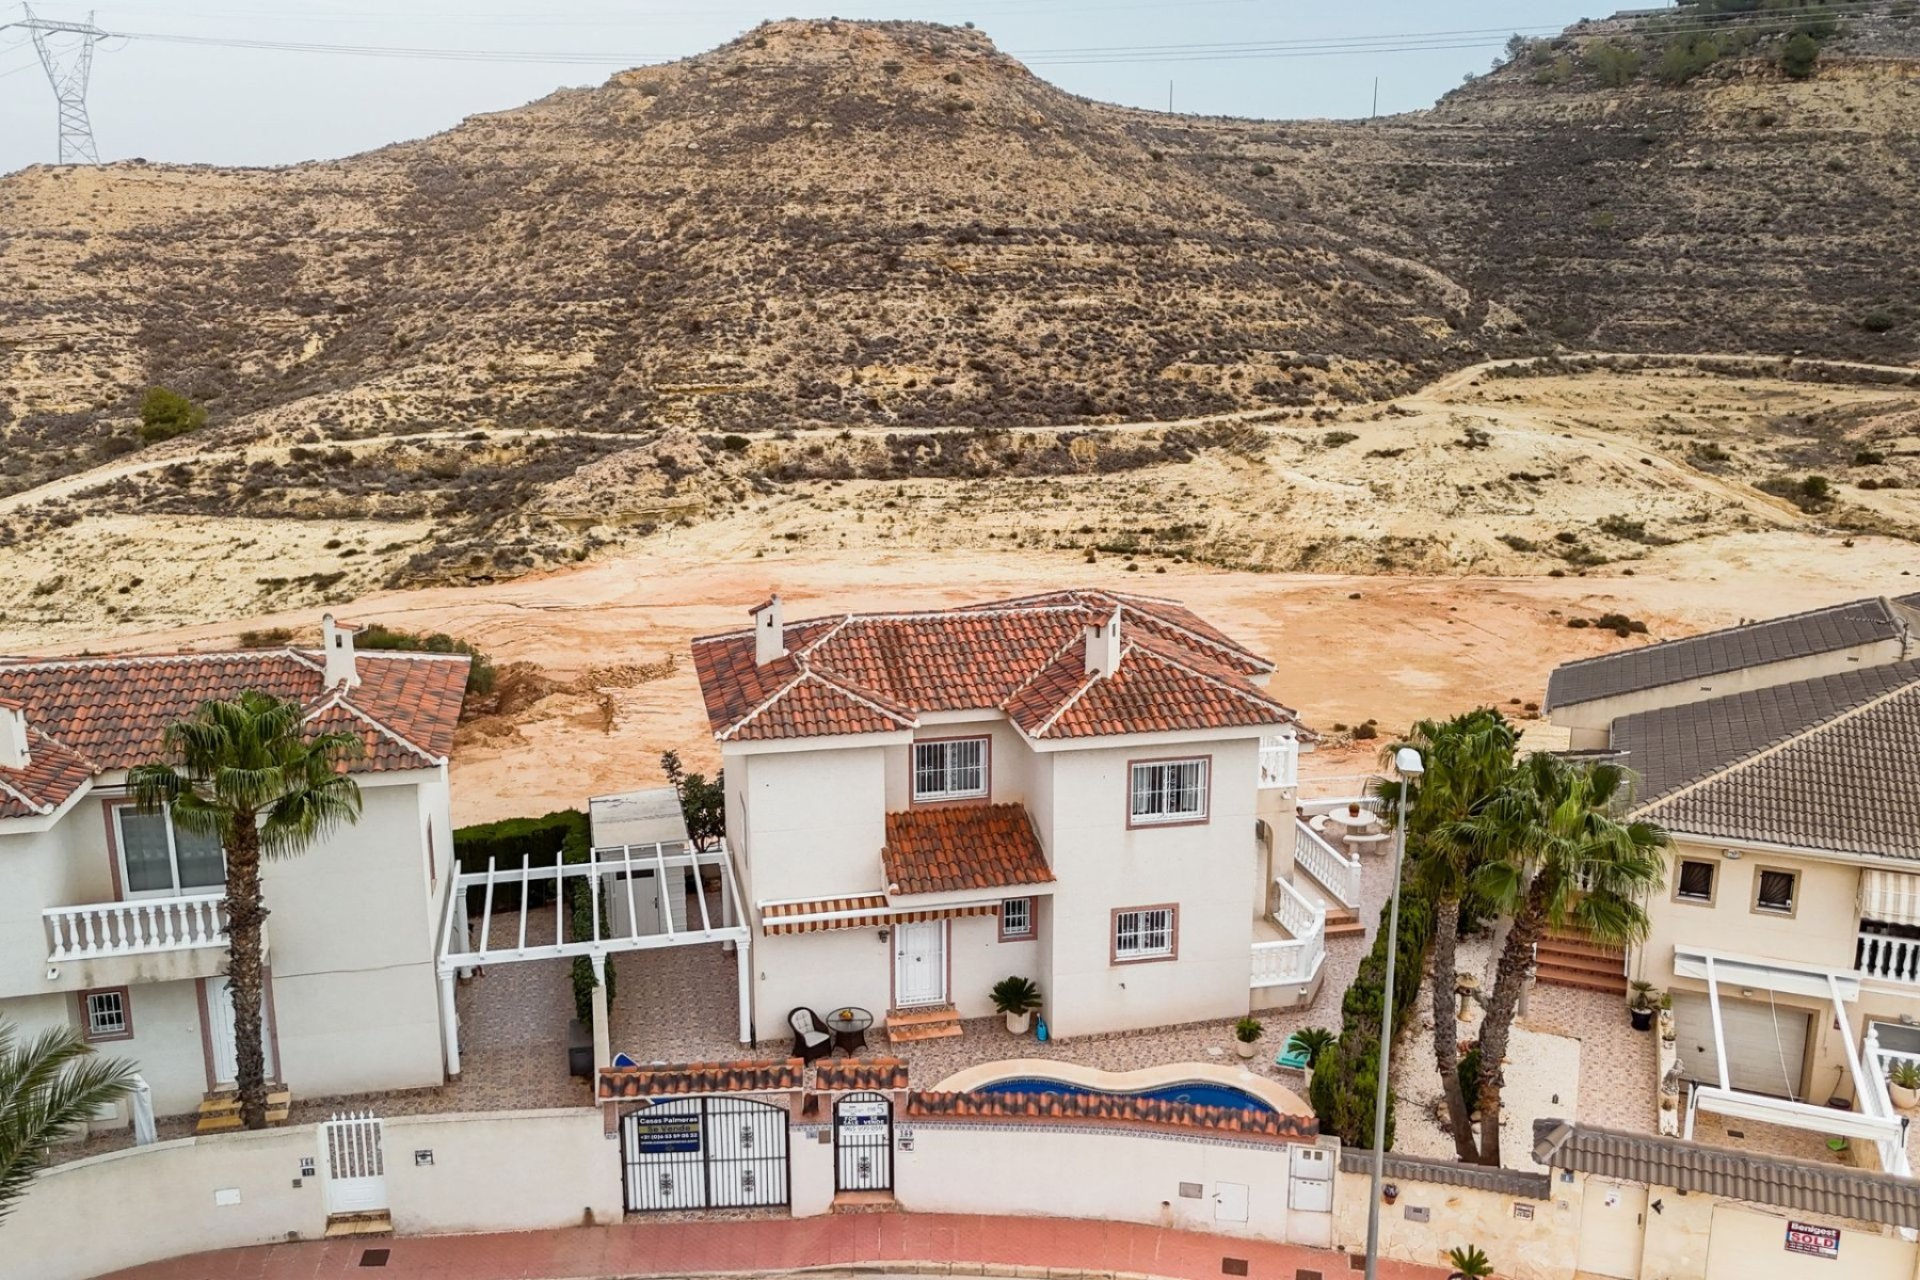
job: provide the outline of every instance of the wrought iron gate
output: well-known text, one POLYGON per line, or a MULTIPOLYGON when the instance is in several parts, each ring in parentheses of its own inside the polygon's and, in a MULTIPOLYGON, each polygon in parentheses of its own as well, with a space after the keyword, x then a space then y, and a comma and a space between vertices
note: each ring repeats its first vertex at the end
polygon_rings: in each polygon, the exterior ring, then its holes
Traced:
POLYGON ((836 1192, 892 1190, 892 1103, 878 1092, 849 1093, 836 1102, 834 1110, 834 1134, 836 1177, 836 1192))
POLYGON ((329 1215, 372 1213, 389 1208, 384 1163, 383 1122, 369 1112, 335 1114, 320 1126, 326 1162, 325 1201, 329 1215))
POLYGON ((626 1116, 622 1123, 622 1146, 627 1210, 636 1211, 785 1206, 789 1201, 788 1112, 773 1104, 745 1098, 718 1096, 675 1099, 626 1116))

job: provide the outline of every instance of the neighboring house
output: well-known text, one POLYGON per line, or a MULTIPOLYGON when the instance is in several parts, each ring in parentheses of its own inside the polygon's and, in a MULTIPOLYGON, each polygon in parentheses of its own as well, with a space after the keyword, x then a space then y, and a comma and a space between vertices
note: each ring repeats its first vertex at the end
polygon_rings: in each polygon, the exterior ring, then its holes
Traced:
MULTIPOLYGON (((1881 1058, 1920 1055, 1920 1031, 1908 1025, 1920 1012, 1920 655, 1906 631, 1920 597, 1865 601, 1562 667, 1553 678, 1561 693, 1642 686, 1639 695, 1663 694, 1669 704, 1612 719, 1600 744, 1638 774, 1635 815, 1659 824, 1674 837, 1666 882, 1647 902, 1652 934, 1625 961, 1630 975, 1672 992, 1678 1074, 1697 1085, 1824 1108, 1835 1097, 1872 1112, 1881 1058), (1692 674, 1663 686, 1646 686, 1648 669, 1663 664, 1692 674), (1685 652, 1684 663, 1657 656, 1661 650, 1685 652)), ((1792 1112, 1761 1107, 1770 1120, 1792 1112)))
POLYGON ((1606 748, 1610 726, 1622 716, 1920 656, 1920 594, 1893 599, 1875 597, 1560 665, 1549 678, 1545 707, 1553 723, 1570 730, 1570 746, 1577 750, 1606 748))
POLYGON ((0 941, 0 1014, 26 1034, 50 1025, 70 1025, 99 1048, 136 1061, 160 1114, 187 1113, 234 1082, 235 1063, 223 912, 224 857, 217 841, 183 832, 164 815, 139 813, 124 786, 128 767, 162 758, 162 731, 206 702, 255 689, 302 704, 313 730, 357 732, 367 751, 352 767, 363 798, 363 816, 298 857, 265 864, 267 970, 265 1019, 268 1076, 304 1097, 441 1084, 443 1045, 433 946, 452 871, 447 765, 469 665, 463 656, 354 652, 353 631, 326 619, 322 652, 294 648, 166 656, 0 659, 0 941))
POLYGON ((1237 1016, 1253 1005, 1303 999, 1318 973, 1319 938, 1287 940, 1269 921, 1271 880, 1291 876, 1296 715, 1258 689, 1273 667, 1176 603, 1099 591, 1068 591, 936 612, 851 614, 788 623, 778 596, 753 611, 751 629, 695 640, 693 650, 709 719, 724 758, 727 838, 752 926, 751 1021, 757 1040, 786 1038, 792 1009, 862 1007, 885 1019, 895 1040, 959 1034, 958 1019, 991 1015, 990 987, 1010 974, 1034 979, 1053 1035, 1074 1036, 1237 1016), (1257 937, 1271 939, 1278 974, 1262 989, 1253 979, 1257 937))

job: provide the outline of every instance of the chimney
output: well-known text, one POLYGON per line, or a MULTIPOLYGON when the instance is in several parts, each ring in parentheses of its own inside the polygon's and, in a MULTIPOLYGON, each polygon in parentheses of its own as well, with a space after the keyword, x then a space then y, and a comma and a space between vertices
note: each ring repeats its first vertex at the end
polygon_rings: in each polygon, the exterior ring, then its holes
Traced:
POLYGON ((781 597, 777 593, 750 614, 755 618, 755 664, 763 666, 785 656, 787 652, 784 641, 784 616, 781 597))
POLYGON ((25 770, 30 764, 30 756, 25 709, 22 703, 8 699, 0 699, 0 769, 25 770))
POLYGON ((1085 631, 1085 669, 1087 675, 1103 678, 1113 676, 1119 664, 1121 651, 1121 611, 1117 608, 1105 623, 1086 626, 1085 631))
POLYGON ((361 682, 356 666, 354 638, 359 628, 336 623, 331 613, 323 616, 324 680, 329 691, 344 683, 349 687, 357 687, 361 682))

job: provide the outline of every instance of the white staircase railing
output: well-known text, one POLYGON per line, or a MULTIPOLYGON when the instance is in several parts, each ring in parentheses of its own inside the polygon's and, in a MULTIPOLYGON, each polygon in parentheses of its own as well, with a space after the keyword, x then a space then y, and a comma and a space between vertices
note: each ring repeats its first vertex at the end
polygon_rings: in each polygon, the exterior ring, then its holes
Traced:
POLYGON ((1294 936, 1289 940, 1255 943, 1252 949, 1250 986, 1254 988, 1311 982, 1318 974, 1325 957, 1325 908, 1310 901, 1285 880, 1275 879, 1278 891, 1273 919, 1294 936))
MULTIPOLYGON (((1898 1121, 1902 1117, 1892 1101, 1887 1074, 1886 1057, 1905 1057, 1880 1049, 1876 1030, 1870 1022, 1862 1049, 1862 1066, 1867 1078, 1868 1087, 1862 1091, 1860 1109, 1867 1114, 1898 1121)), ((1891 1140, 1880 1140, 1875 1143, 1882 1170, 1900 1177, 1913 1177, 1913 1171, 1905 1143, 1891 1140)))
POLYGON ((1297 835, 1294 854, 1296 866, 1304 870, 1343 906, 1350 909, 1357 909, 1360 904, 1361 869, 1359 859, 1341 854, 1304 821, 1296 819, 1297 835))
POLYGON ((88 958, 157 953, 227 945, 228 939, 221 894, 144 899, 44 909, 43 913, 48 937, 50 964, 88 958))

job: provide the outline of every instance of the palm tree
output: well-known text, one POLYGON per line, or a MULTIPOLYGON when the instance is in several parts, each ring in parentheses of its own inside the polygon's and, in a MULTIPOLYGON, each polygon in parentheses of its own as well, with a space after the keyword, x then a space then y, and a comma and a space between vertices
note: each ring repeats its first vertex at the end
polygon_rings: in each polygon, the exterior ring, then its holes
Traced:
POLYGON ((251 689, 230 700, 206 701, 191 718, 168 725, 162 741, 171 761, 140 765, 130 771, 129 781, 140 808, 147 813, 169 808, 174 822, 189 833, 218 836, 226 855, 225 909, 229 936, 228 982, 233 1008, 239 1096, 243 1122, 249 1130, 265 1127, 267 1103, 261 1017, 263 991, 262 928, 266 915, 260 880, 261 858, 297 856, 338 826, 356 821, 362 809, 359 788, 345 772, 345 762, 363 753, 361 738, 348 732, 304 734, 300 706, 251 689))
POLYGON ((1654 824, 1617 818, 1629 795, 1631 775, 1618 764, 1572 762, 1541 752, 1525 759, 1515 770, 1511 782, 1472 823, 1487 859, 1475 875, 1475 888, 1511 918, 1481 1032, 1478 1107, 1480 1115, 1480 1163, 1500 1164, 1500 1106, 1506 1056, 1518 997, 1533 968, 1535 946, 1546 930, 1573 927, 1604 943, 1625 945, 1645 939, 1649 922, 1641 901, 1663 879, 1667 834, 1654 824))
MULTIPOLYGON (((1469 1107, 1460 1079, 1458 1041, 1453 1029, 1459 915, 1481 859, 1471 822, 1510 778, 1519 733, 1497 710, 1481 708, 1444 721, 1420 721, 1412 727, 1405 742, 1388 747, 1382 758, 1390 763, 1399 746, 1412 746, 1421 753, 1426 770, 1405 809, 1408 873, 1435 906, 1430 992, 1436 1062, 1458 1159, 1471 1162, 1479 1158, 1469 1107)), ((1379 790, 1387 812, 1398 822, 1402 809, 1399 782, 1383 781, 1379 790)))
POLYGON ((98 1058, 70 1027, 53 1027, 24 1043, 17 1043, 13 1025, 0 1019, 0 1223, 26 1192, 35 1172, 45 1164, 51 1142, 130 1091, 134 1065, 124 1060, 98 1058))

